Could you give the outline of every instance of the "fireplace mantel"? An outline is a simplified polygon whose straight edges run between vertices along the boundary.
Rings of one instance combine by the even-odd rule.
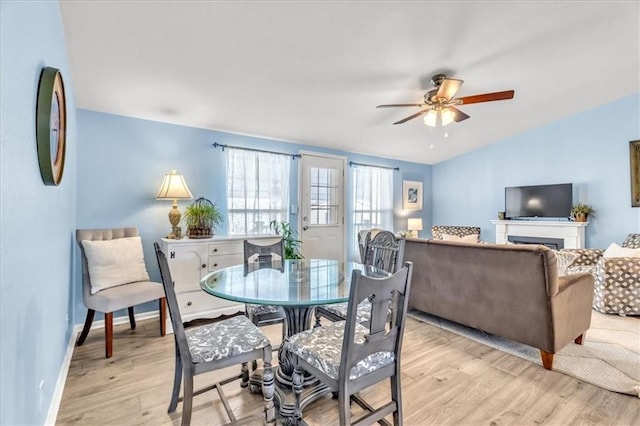
[[[585,248],[585,229],[589,222],[551,221],[519,220],[491,220],[495,227],[496,243],[501,244],[505,244],[509,236],[518,236],[533,237],[554,238],[563,239],[565,248]]]

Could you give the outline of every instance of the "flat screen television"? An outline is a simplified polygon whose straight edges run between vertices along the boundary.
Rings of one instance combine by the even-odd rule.
[[[505,216],[508,218],[532,218],[536,217],[545,218],[566,218],[570,216],[570,211],[572,207],[573,192],[571,183],[564,184],[538,185],[531,186],[505,187]]]

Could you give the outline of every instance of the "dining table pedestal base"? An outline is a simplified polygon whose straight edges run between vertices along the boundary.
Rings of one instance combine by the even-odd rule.
[[[288,350],[288,337],[310,328],[313,311],[313,306],[283,306],[286,318],[287,336],[278,351],[278,366],[274,367],[275,373],[275,389],[274,400],[278,406],[279,418],[283,425],[295,425],[306,424],[300,419],[295,419],[295,396],[292,383],[292,376],[294,368],[293,356]],[[300,410],[304,409],[308,404],[323,396],[332,392],[330,388],[321,382],[310,373],[304,372],[303,390],[300,396]],[[261,393],[262,369],[257,369],[251,374],[249,386],[252,393]]]

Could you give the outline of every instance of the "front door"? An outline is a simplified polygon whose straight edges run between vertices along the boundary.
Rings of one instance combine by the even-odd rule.
[[[342,157],[308,153],[302,153],[301,166],[301,184],[301,227],[302,253],[306,259],[323,259],[344,260],[345,247],[344,224],[344,174],[346,158]]]

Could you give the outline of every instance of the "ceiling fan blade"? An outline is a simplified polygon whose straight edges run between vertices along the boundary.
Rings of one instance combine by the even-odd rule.
[[[449,106],[447,108],[452,111],[454,112],[454,120],[455,122],[459,122],[467,119],[471,117],[455,107]]]
[[[424,104],[387,104],[383,105],[379,105],[375,107],[377,108],[392,107],[423,107],[426,105]]]
[[[395,125],[404,123],[410,120],[418,117],[424,114],[430,110],[428,109],[424,109],[419,112],[405,118],[401,120],[394,123],[393,124]]]
[[[459,105],[485,102],[512,99],[514,96],[514,90],[507,90],[509,91],[494,92],[485,94],[468,96],[457,99]]]
[[[463,80],[445,78],[442,82],[438,89],[436,93],[432,98],[447,101],[451,99],[459,89],[462,84],[463,84]]]

